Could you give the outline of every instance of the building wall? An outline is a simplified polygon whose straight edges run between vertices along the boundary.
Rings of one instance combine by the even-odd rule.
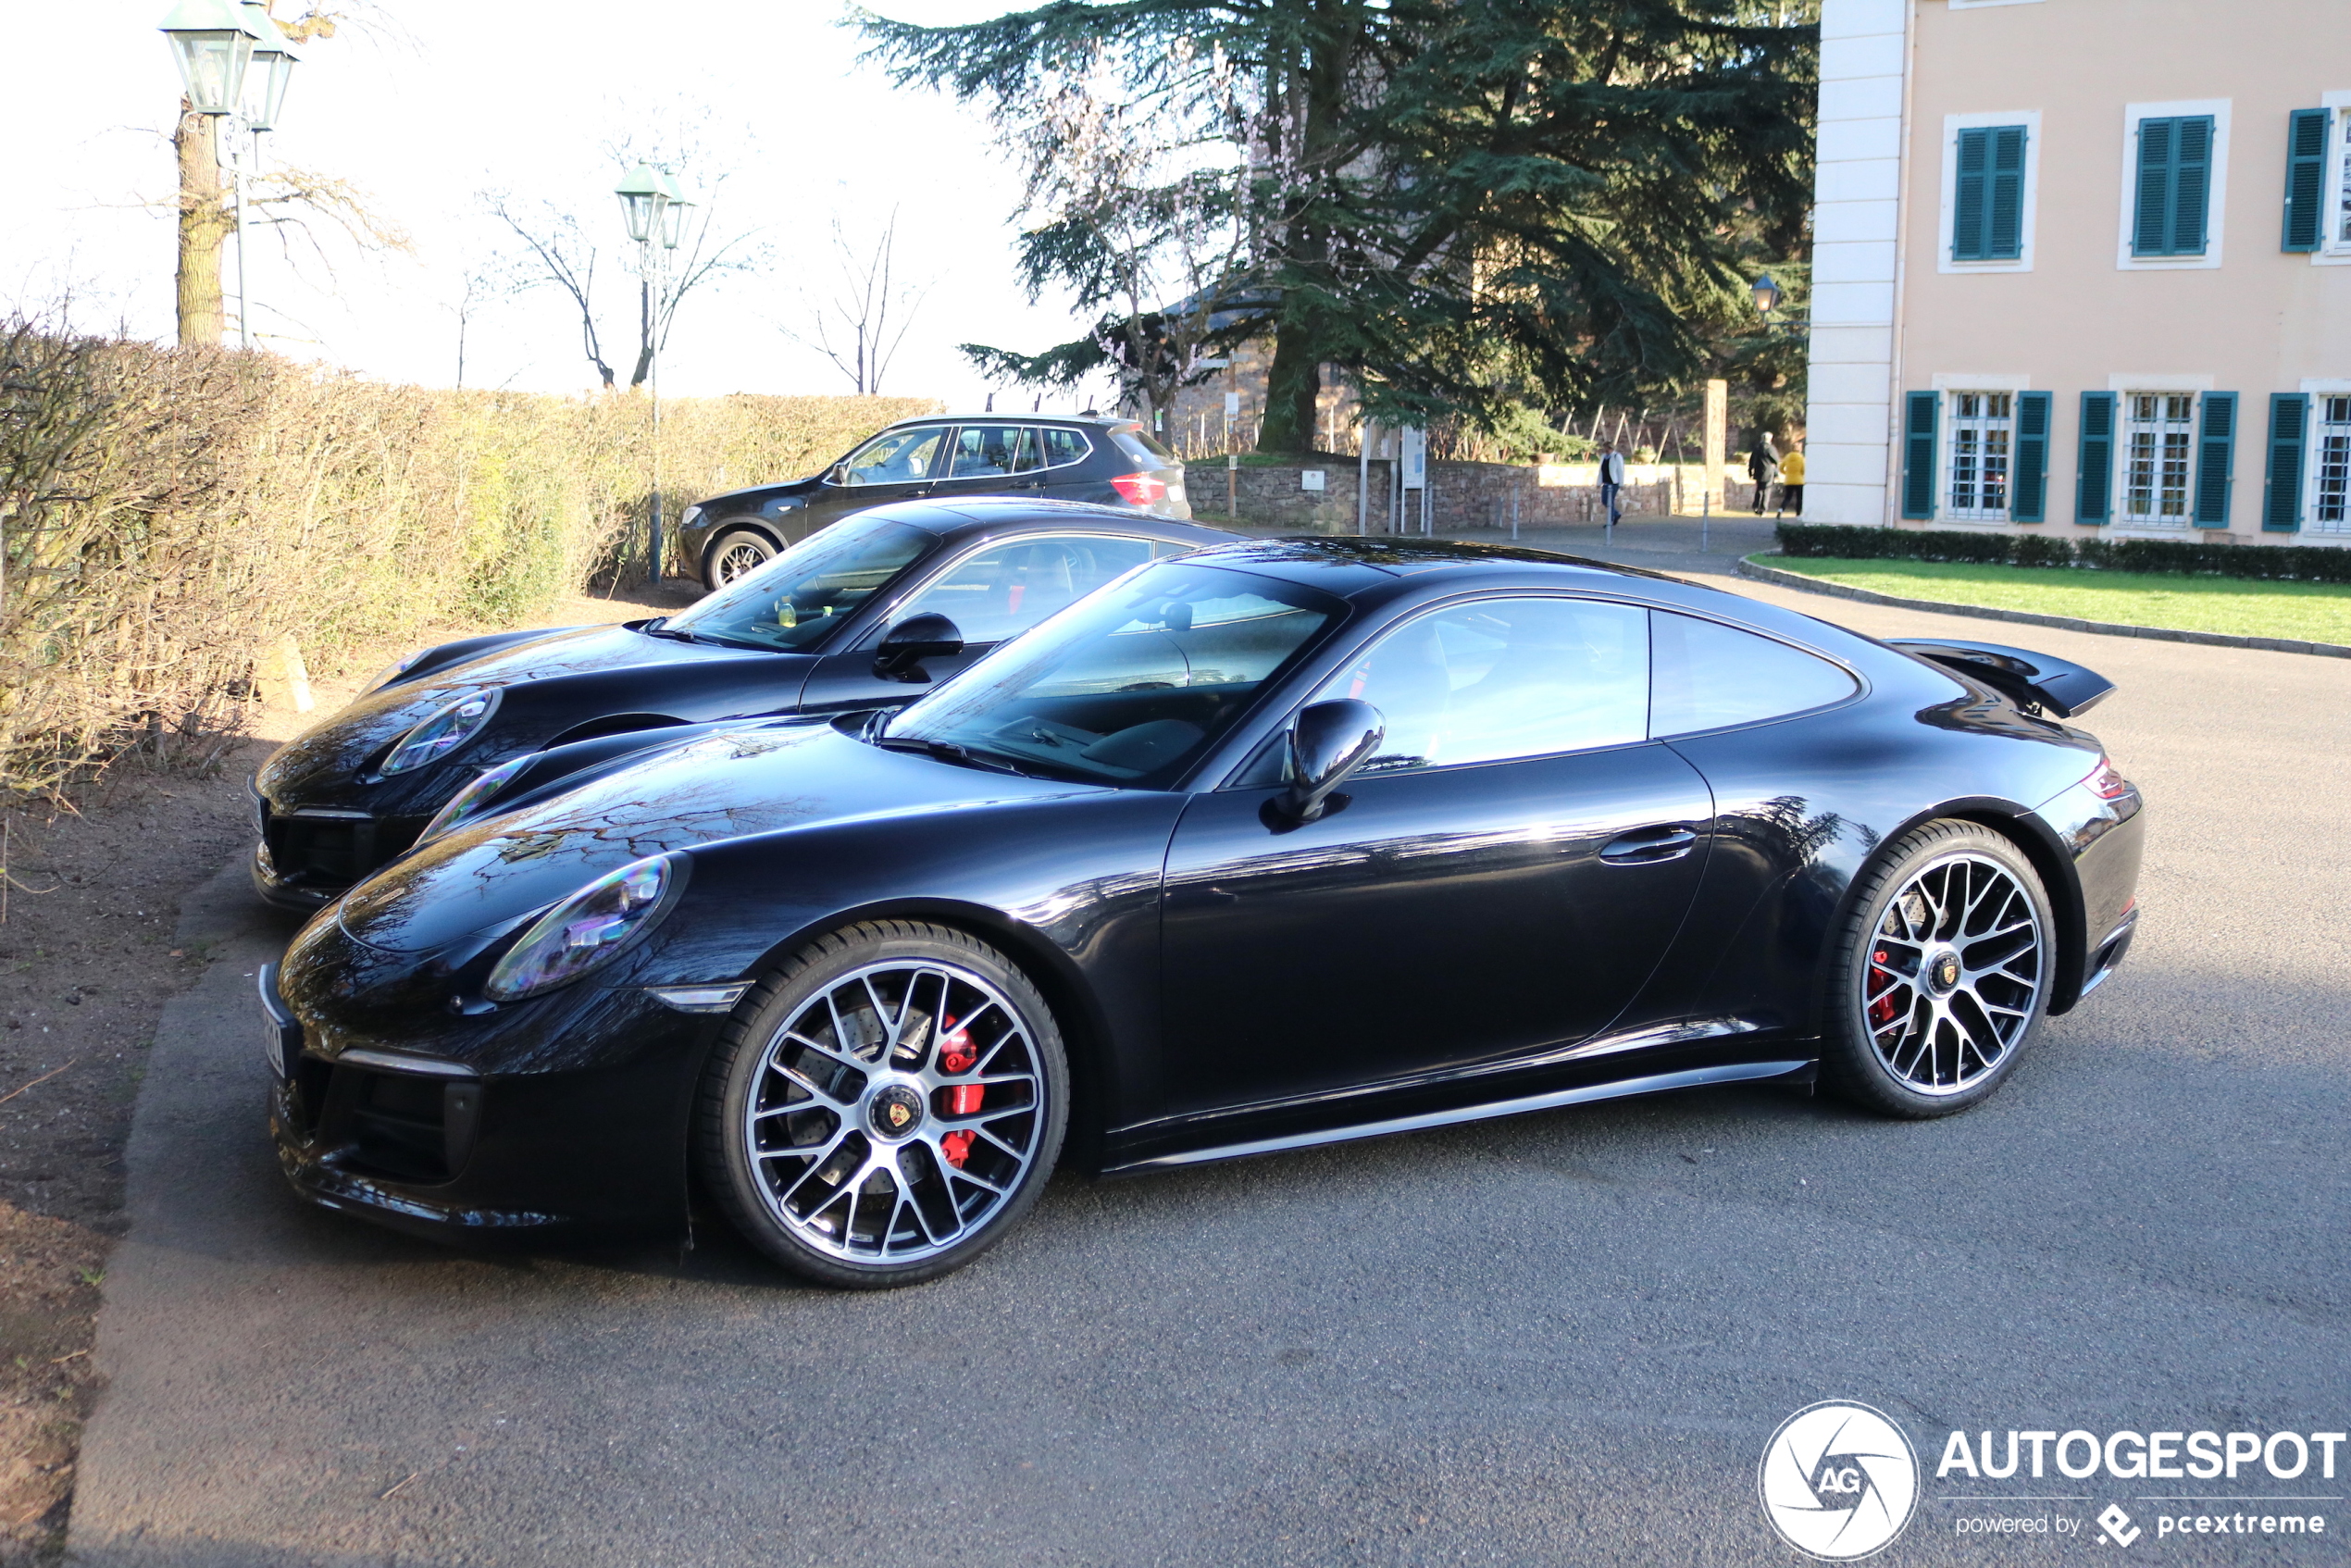
[[[2233,0],[2227,7],[2162,0],[1825,0],[1818,254],[1812,362],[1811,520],[1936,528],[1983,526],[2076,537],[2179,533],[2122,523],[2076,524],[2082,392],[2163,392],[2193,398],[2199,437],[2205,392],[2238,392],[2233,488],[2222,528],[2188,528],[2186,537],[2286,543],[2351,543],[2351,535],[2262,529],[2270,394],[2351,389],[2351,251],[2310,255],[2281,250],[2290,112],[2351,102],[2351,16],[2341,0]],[[1980,522],[1949,515],[1950,424],[1962,391],[2053,393],[2045,522]],[[2197,258],[2133,258],[2127,242],[2135,156],[2132,106],[2214,115],[2218,135],[2207,254]],[[2023,256],[1997,263],[1960,263],[1950,256],[1952,136],[1969,122],[2028,126]],[[1906,523],[1899,517],[1905,393],[1939,391],[1935,517]],[[2338,179],[2345,146],[2339,122],[2329,153]]]

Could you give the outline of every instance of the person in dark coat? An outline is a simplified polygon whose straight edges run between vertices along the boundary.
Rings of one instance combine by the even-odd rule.
[[[1765,431],[1760,433],[1758,442],[1750,454],[1748,471],[1754,485],[1755,513],[1760,517],[1766,509],[1771,489],[1777,482],[1779,463],[1771,432]]]

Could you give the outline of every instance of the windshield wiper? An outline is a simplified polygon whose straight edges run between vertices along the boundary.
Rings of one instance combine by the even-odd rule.
[[[908,737],[884,735],[871,742],[882,749],[917,753],[951,763],[1018,775],[1026,771],[992,756],[983,756],[958,743]]]
[[[645,635],[712,646],[756,651],[777,651],[765,645],[747,641],[724,638],[711,634],[664,626],[647,626],[639,629]]]

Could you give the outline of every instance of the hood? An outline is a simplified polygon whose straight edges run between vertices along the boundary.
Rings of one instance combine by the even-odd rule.
[[[279,810],[331,805],[398,813],[416,802],[446,797],[454,779],[545,743],[591,720],[621,715],[640,715],[688,722],[785,710],[797,703],[811,655],[723,648],[651,636],[614,626],[574,628],[512,644],[423,678],[371,692],[291,740],[263,765],[255,784]],[[502,688],[501,706],[485,729],[454,756],[401,778],[364,786],[358,780],[397,739],[454,696],[487,687]]]
[[[536,913],[610,870],[643,856],[758,835],[820,828],[832,824],[1110,791],[1101,787],[1007,775],[868,745],[826,721],[808,720],[744,727],[704,736],[429,844],[358,886],[337,907],[342,930],[367,946],[392,952],[425,953]]]
[[[802,497],[816,490],[822,480],[820,474],[788,482],[742,488],[704,497],[693,504],[707,513],[734,513],[757,512],[767,503]]]

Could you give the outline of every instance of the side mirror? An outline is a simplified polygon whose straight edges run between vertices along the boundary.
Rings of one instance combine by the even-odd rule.
[[[925,659],[960,654],[965,645],[960,629],[948,616],[927,612],[909,617],[889,629],[877,646],[873,673],[883,678],[919,683],[929,678],[920,666]]]
[[[831,466],[821,477],[821,482],[827,485],[838,487],[844,486],[847,481],[847,470],[845,461]]]
[[[1375,706],[1359,700],[1344,699],[1312,704],[1297,715],[1288,736],[1290,784],[1279,805],[1283,815],[1300,822],[1313,821],[1325,814],[1330,795],[1359,767],[1374,754],[1385,738],[1385,718]]]

